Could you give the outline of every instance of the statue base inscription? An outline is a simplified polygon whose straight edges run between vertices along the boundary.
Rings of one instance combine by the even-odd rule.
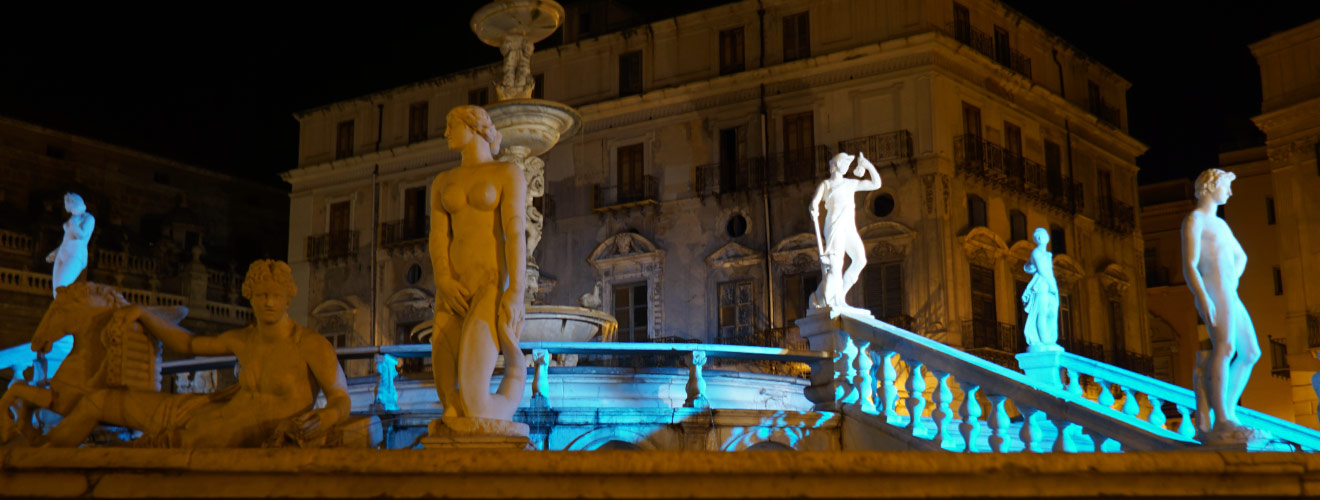
[[[466,417],[444,417],[431,421],[428,427],[428,435],[421,441],[425,449],[452,449],[456,448],[479,449],[533,449],[529,438],[530,428],[526,424],[512,421],[486,418]]]

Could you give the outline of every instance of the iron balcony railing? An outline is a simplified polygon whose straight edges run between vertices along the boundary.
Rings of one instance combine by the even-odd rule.
[[[1071,340],[1060,338],[1059,343],[1066,351],[1091,359],[1098,361],[1104,361],[1105,357],[1105,353],[1104,346],[1098,343],[1075,339]]]
[[[1131,371],[1146,375],[1152,375],[1154,371],[1154,364],[1151,356],[1141,354],[1125,350],[1115,350],[1111,352],[1111,364]]]
[[[1051,179],[1046,168],[1038,163],[1005,149],[974,134],[966,134],[954,137],[954,154],[955,168],[960,172],[977,177],[1023,195],[1047,206],[1056,208],[1066,213],[1076,213],[1082,209],[1082,185],[1060,175]]]
[[[1032,77],[1032,67],[1030,58],[1016,50],[997,51],[992,36],[973,27],[968,22],[953,22],[946,25],[946,33],[959,42],[969,47],[990,59],[1029,79]]]
[[[814,181],[826,178],[829,174],[828,169],[829,149],[821,144],[811,148],[785,151],[771,156],[768,162],[768,183],[774,185],[794,184],[805,181]]]
[[[602,209],[647,201],[655,202],[659,200],[659,183],[657,178],[650,175],[641,177],[641,182],[622,184],[611,186],[596,185],[594,189],[593,208]]]
[[[306,253],[307,259],[313,262],[332,259],[356,256],[358,243],[358,231],[354,230],[331,232],[308,237]]]
[[[903,162],[910,162],[913,153],[911,133],[905,129],[892,132],[861,137],[838,142],[838,151],[854,154],[860,152],[865,154],[866,158],[878,167],[897,164]]]
[[[1121,127],[1121,113],[1119,108],[1110,105],[1102,99],[1093,99],[1089,101],[1089,111],[1099,119],[1115,127]]]
[[[986,348],[994,349],[1008,353],[1015,353],[1020,352],[1019,335],[1014,326],[1009,324],[987,319],[976,318],[964,322],[963,326],[964,338],[964,347],[971,349]]]
[[[764,187],[766,178],[763,159],[758,157],[742,159],[729,164],[720,163],[704,165],[696,167],[695,189],[698,195],[705,196],[740,192]]]
[[[1097,205],[1097,225],[1115,232],[1124,234],[1129,233],[1135,228],[1135,211],[1131,205],[1115,200],[1109,200],[1106,202],[1102,202]]]
[[[381,223],[379,236],[381,247],[389,247],[417,243],[428,239],[430,230],[429,217],[412,219],[408,218]]]

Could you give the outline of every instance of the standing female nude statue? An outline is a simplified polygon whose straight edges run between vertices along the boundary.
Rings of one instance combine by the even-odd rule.
[[[854,194],[860,191],[872,191],[881,187],[881,180],[873,165],[860,153],[856,157],[840,152],[829,161],[830,177],[819,185],[812,200],[809,211],[813,225],[817,230],[817,240],[822,268],[822,279],[817,291],[811,296],[811,307],[866,312],[845,303],[846,292],[856,283],[866,263],[865,247],[856,227]],[[855,157],[858,164],[854,174],[862,179],[851,179],[844,176]],[[823,224],[817,227],[819,216],[819,206],[823,200],[827,212]],[[845,256],[852,262],[844,270]]]
[[[1235,411],[1239,400],[1247,385],[1252,368],[1262,355],[1252,321],[1237,292],[1238,285],[1247,263],[1247,256],[1226,222],[1216,215],[1217,208],[1225,203],[1232,194],[1230,185],[1236,175],[1219,169],[1209,169],[1200,174],[1196,182],[1197,207],[1183,220],[1181,229],[1183,257],[1183,271],[1187,285],[1191,289],[1199,315],[1209,331],[1213,347],[1206,372],[1208,380],[1202,380],[1209,406],[1214,412],[1212,432],[1247,432],[1238,419]],[[1198,402],[1198,416],[1206,423],[1205,405]]]
[[[1063,350],[1057,345],[1058,331],[1059,292],[1053,270],[1052,254],[1046,249],[1050,239],[1049,233],[1045,228],[1039,227],[1033,233],[1033,239],[1036,245],[1024,267],[1024,271],[1033,275],[1021,297],[1026,314],[1026,324],[1023,329],[1029,352],[1054,351]]]
[[[525,230],[526,183],[520,166],[492,159],[499,149],[501,138],[485,109],[475,106],[459,106],[448,113],[446,135],[449,147],[462,152],[461,165],[437,175],[432,185],[431,226],[429,249],[436,286],[434,328],[432,338],[433,372],[439,397],[444,409],[444,423],[452,428],[497,425],[512,418],[522,398],[526,381],[526,360],[518,344],[525,310],[526,251]],[[498,354],[505,355],[504,377],[494,395],[489,388]]]
[[[72,284],[88,265],[88,244],[95,225],[95,218],[86,211],[86,206],[81,196],[75,193],[66,193],[64,197],[64,206],[70,217],[63,225],[64,235],[61,245],[54,251],[47,255],[46,261],[54,264],[52,275],[52,294],[56,296],[58,288]]]

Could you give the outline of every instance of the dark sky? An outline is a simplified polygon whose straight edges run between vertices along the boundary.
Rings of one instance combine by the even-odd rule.
[[[325,5],[313,12],[127,12],[118,7],[108,12],[33,12],[20,27],[0,34],[0,114],[284,187],[276,175],[295,166],[298,131],[293,112],[494,61],[499,51],[478,43],[466,24],[483,1],[456,0],[418,8],[332,9]],[[1245,45],[1320,16],[1320,2],[1106,1],[1089,8],[1078,2],[1050,0],[1011,0],[1007,3],[1133,82],[1128,97],[1131,134],[1152,148],[1140,161],[1143,183],[1192,174],[1214,164],[1222,146],[1262,140],[1248,119],[1260,111],[1259,72]],[[680,10],[703,2],[665,2],[667,11]],[[625,4],[655,9],[650,1],[626,0]]]

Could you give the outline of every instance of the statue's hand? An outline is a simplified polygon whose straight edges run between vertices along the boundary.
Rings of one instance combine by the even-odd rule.
[[[1197,302],[1200,310],[1204,313],[1204,317],[1206,324],[1210,327],[1216,327],[1215,323],[1216,311],[1214,303],[1208,298],[1198,298]]]
[[[525,312],[525,308],[520,295],[506,291],[501,295],[497,310],[497,322],[496,327],[501,340],[510,342],[515,349],[518,343]]]
[[[337,411],[329,408],[322,408],[309,411],[296,418],[301,439],[306,439],[316,437],[328,430],[333,425],[338,422],[339,416]]]
[[[438,295],[443,304],[452,312],[461,316],[465,316],[468,314],[471,292],[459,282],[451,278],[439,278],[436,282]]]
[[[46,263],[52,263],[55,261],[58,250],[50,252],[45,258]]]

